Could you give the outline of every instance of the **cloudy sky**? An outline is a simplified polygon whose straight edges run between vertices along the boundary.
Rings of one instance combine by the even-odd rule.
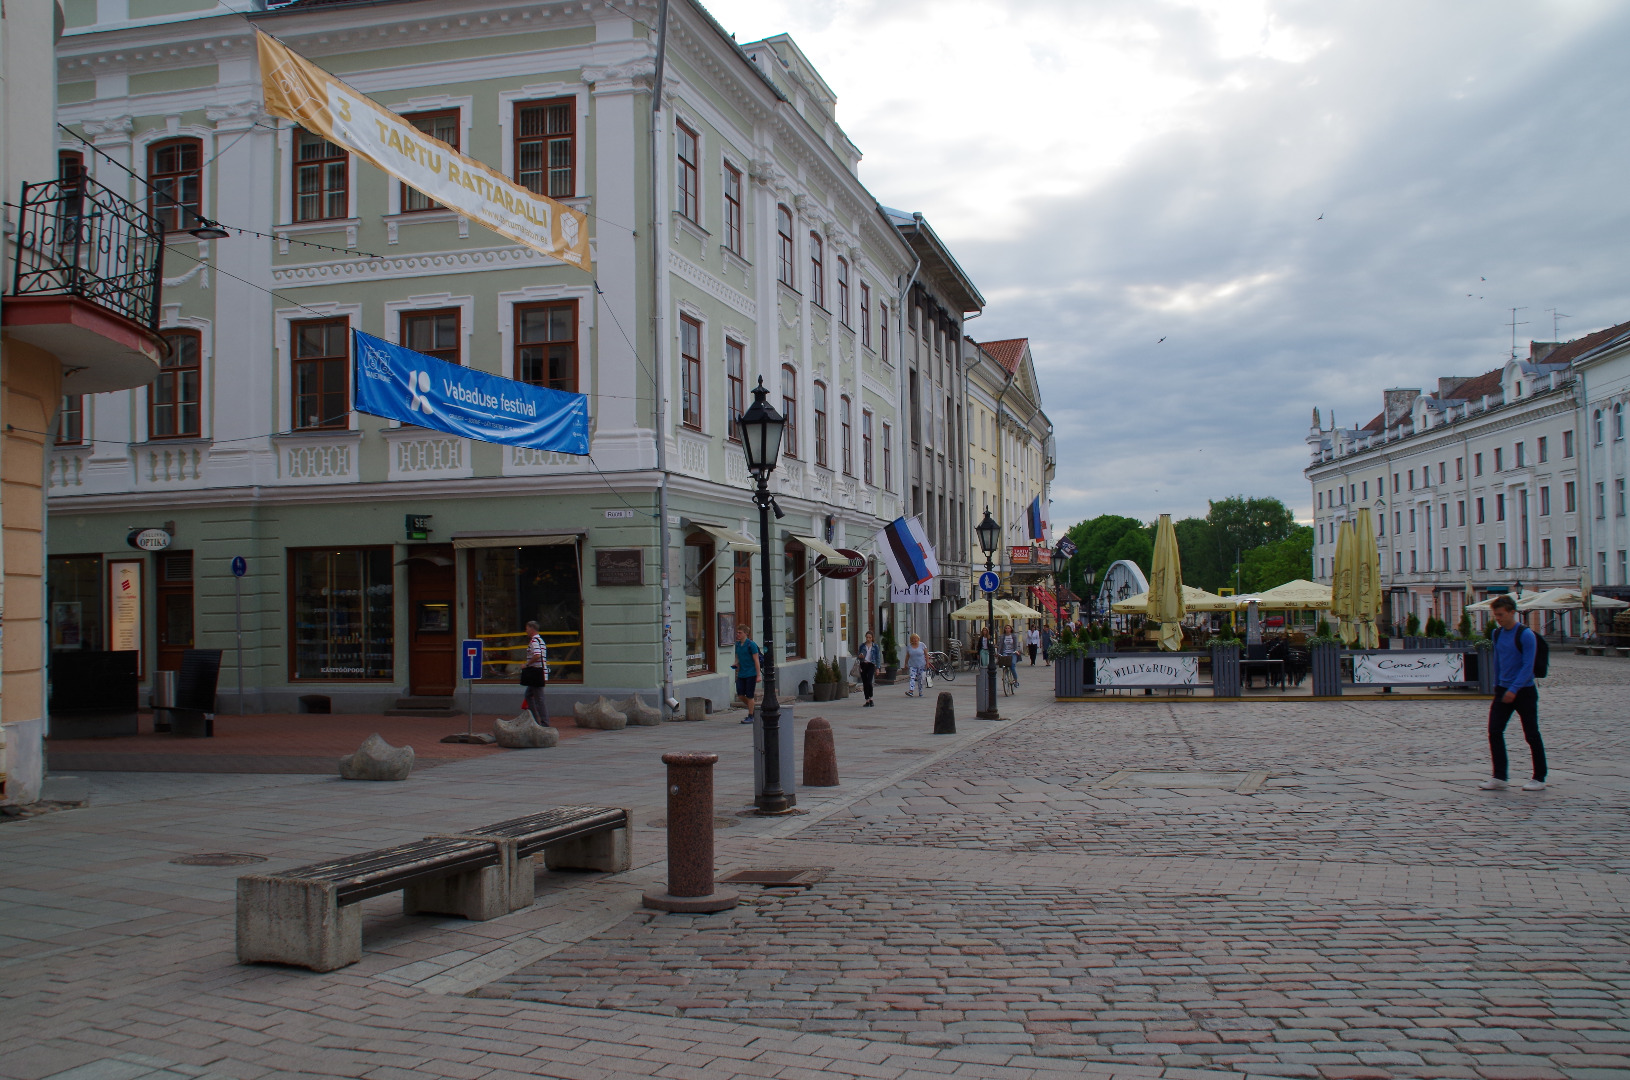
[[[865,154],[861,177],[884,204],[924,212],[981,288],[990,306],[968,329],[979,340],[1028,335],[1060,446],[1053,519],[1062,526],[1097,513],[1203,515],[1208,497],[1275,494],[1306,518],[1305,437],[1313,405],[1347,425],[1377,414],[1383,386],[1432,386],[1439,375],[1474,375],[1502,364],[1511,347],[1510,308],[1519,307],[1518,343],[1550,339],[1556,310],[1563,340],[1630,318],[1630,80],[1624,76],[1630,5],[1615,2],[1154,0],[704,0],[740,41],[789,32],[837,92],[839,121]]]

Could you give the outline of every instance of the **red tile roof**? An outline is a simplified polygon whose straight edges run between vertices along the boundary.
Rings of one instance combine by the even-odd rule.
[[[1362,427],[1361,430],[1372,431],[1381,431],[1384,426],[1384,418],[1385,414],[1384,411]]]
[[[1504,366],[1498,368],[1461,383],[1447,395],[1451,399],[1461,399],[1471,401],[1478,401],[1485,395],[1494,395],[1501,391]]]
[[[1012,338],[980,343],[980,347],[1001,365],[1010,374],[1016,373],[1019,363],[1028,344],[1028,338]]]
[[[1579,338],[1561,345],[1539,362],[1545,364],[1559,364],[1571,362],[1574,358],[1630,330],[1630,321]]]

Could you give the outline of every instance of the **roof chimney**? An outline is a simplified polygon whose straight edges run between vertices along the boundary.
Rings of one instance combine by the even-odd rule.
[[[1395,388],[1384,390],[1384,423],[1388,428],[1396,425],[1400,419],[1410,414],[1414,403],[1421,395],[1420,388]]]
[[[1448,400],[1455,397],[1454,392],[1461,385],[1469,381],[1473,377],[1465,376],[1452,376],[1450,377],[1440,377],[1437,381],[1437,390],[1436,397],[1441,400]]]

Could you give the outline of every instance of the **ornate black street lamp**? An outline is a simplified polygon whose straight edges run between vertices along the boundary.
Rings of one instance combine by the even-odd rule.
[[[1055,637],[1061,633],[1062,627],[1062,602],[1063,580],[1069,564],[1069,559],[1060,548],[1055,547],[1052,552],[1052,569],[1054,581],[1055,623]]]
[[[996,628],[994,614],[994,600],[995,590],[987,590],[989,643],[986,676],[987,698],[987,709],[976,713],[979,719],[995,720],[1000,718],[997,703],[996,674]],[[988,574],[994,570],[993,557],[1001,542],[1001,526],[991,517],[988,507],[984,512],[984,518],[975,529],[981,549],[985,556],[985,568]]]
[[[774,503],[768,488],[768,477],[775,469],[787,420],[767,401],[768,393],[761,376],[753,392],[753,402],[736,422],[749,473],[755,480],[753,500],[758,508],[761,540],[761,589],[763,701],[761,711],[765,749],[764,790],[754,801],[759,814],[780,814],[789,811],[790,804],[782,788],[779,721],[780,709],[776,694],[776,667],[772,618],[772,596],[771,587],[772,543],[770,516]]]
[[[1084,580],[1087,587],[1088,625],[1095,626],[1096,591],[1094,587],[1095,583],[1095,569],[1089,564],[1084,570]]]

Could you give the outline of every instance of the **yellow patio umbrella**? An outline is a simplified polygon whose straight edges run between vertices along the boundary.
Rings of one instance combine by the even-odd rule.
[[[1238,598],[1221,596],[1193,586],[1183,585],[1184,605],[1186,613],[1236,611],[1241,605]],[[1146,612],[1150,593],[1143,592],[1116,602],[1112,606],[1112,611],[1117,614],[1137,614]]]
[[[1304,579],[1296,579],[1260,593],[1237,597],[1241,603],[1252,600],[1257,601],[1263,611],[1290,610],[1330,609],[1332,601],[1332,588]]]
[[[1378,547],[1370,508],[1360,508],[1354,523],[1355,558],[1354,601],[1355,616],[1358,622],[1358,646],[1364,649],[1379,648],[1378,620],[1381,606],[1381,596]]]
[[[1182,585],[1179,548],[1170,514],[1162,514],[1159,518],[1153,552],[1152,567],[1146,612],[1148,618],[1161,624],[1159,646],[1166,651],[1180,651],[1182,642],[1181,622],[1186,613]]]
[[[1355,576],[1354,541],[1351,523],[1343,520],[1338,529],[1332,566],[1331,615],[1338,620],[1338,634],[1344,643],[1350,646],[1356,641]]]
[[[1593,611],[1592,582],[1590,571],[1586,568],[1581,572],[1580,593],[1584,612],[1580,628],[1582,638],[1593,638],[1596,633],[1595,619]]]

